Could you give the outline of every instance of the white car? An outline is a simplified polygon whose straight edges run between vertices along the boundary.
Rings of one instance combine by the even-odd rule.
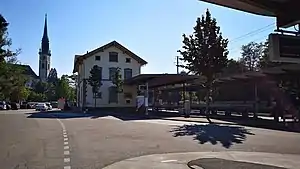
[[[36,103],[35,110],[38,111],[47,111],[48,109],[47,105],[45,104],[47,103],[38,103],[37,105]]]
[[[46,103],[47,108],[48,110],[52,110],[52,107],[50,103]]]

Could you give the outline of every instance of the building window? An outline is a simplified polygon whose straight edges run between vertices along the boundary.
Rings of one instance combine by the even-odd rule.
[[[45,66],[43,62],[42,64],[42,68],[43,70]]]
[[[131,63],[131,58],[126,58],[126,63]]]
[[[110,88],[109,86],[109,103],[118,103],[118,97],[117,88],[115,86],[111,86]]]
[[[109,62],[118,62],[118,53],[116,52],[109,52]]]
[[[109,68],[109,80],[112,80],[114,77],[116,73],[117,69],[118,68],[111,67],[113,68]]]
[[[47,69],[49,70],[50,68],[50,64],[48,63]]]
[[[101,57],[99,56],[95,56],[95,60],[98,61],[100,61]]]
[[[125,103],[126,101],[126,104],[130,104],[131,102],[131,100],[130,99],[126,99]]]
[[[128,68],[127,68],[125,69],[124,70],[124,79],[128,79],[132,77],[132,69]]]
[[[44,57],[41,59],[46,60],[46,56],[42,56]]]

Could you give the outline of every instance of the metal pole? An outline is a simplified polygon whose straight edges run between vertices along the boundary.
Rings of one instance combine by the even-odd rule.
[[[254,115],[255,119],[257,117],[258,109],[258,95],[257,86],[257,82],[255,82],[254,87],[255,92],[254,90],[255,94],[255,110],[253,111],[255,111]]]
[[[176,63],[177,70],[177,74],[179,74],[179,56],[175,57],[177,58],[177,65]]]
[[[146,82],[146,88],[145,95],[144,100],[145,98],[144,102],[145,106],[145,115],[148,115],[148,82]]]

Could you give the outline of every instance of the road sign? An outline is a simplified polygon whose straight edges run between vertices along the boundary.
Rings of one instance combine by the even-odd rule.
[[[293,63],[300,63],[300,36],[287,35],[277,34],[270,34],[269,37],[269,56],[270,60],[274,62]]]

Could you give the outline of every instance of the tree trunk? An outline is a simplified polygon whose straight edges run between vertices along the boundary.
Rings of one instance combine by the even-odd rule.
[[[206,104],[205,113],[206,117],[210,124],[211,122],[211,121],[209,117],[209,110],[210,98],[209,100],[210,92],[210,85],[206,87],[208,88],[205,90],[207,90],[206,93]]]

